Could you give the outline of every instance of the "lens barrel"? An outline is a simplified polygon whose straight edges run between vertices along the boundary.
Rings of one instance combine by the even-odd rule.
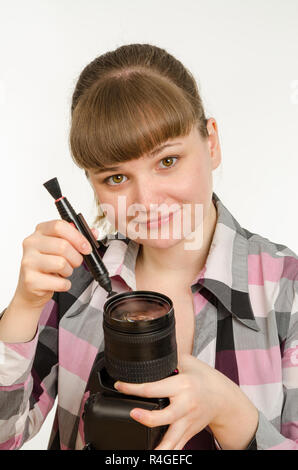
[[[142,383],[160,380],[173,374],[177,366],[177,351],[174,310],[172,300],[163,294],[151,291],[131,291],[114,295],[105,302],[103,324],[105,342],[104,353],[106,370],[112,379],[135,383]]]

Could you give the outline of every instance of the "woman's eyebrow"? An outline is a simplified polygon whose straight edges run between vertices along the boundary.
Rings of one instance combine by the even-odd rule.
[[[182,143],[180,142],[173,142],[175,143],[171,143],[165,144],[155,149],[148,154],[148,156],[153,157],[159,154],[163,150],[168,147],[174,146],[177,145],[182,145]],[[109,167],[105,166],[106,167],[94,170],[94,174],[99,174],[112,171],[121,171],[121,166],[113,166]]]
[[[121,167],[119,166],[117,166],[112,167],[106,167],[97,169],[93,171],[95,175],[97,175],[103,173],[112,171],[116,171],[121,170]]]
[[[149,156],[156,156],[158,154],[165,148],[177,145],[182,145],[182,143],[180,142],[175,142],[167,144],[166,144],[159,147],[155,149],[151,152],[150,151]]]

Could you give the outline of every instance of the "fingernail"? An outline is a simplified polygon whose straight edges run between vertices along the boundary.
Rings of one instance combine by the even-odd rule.
[[[136,419],[140,419],[142,415],[142,413],[140,411],[136,410],[132,410],[130,414],[131,416],[132,417]]]
[[[91,247],[88,243],[84,242],[82,245],[82,249],[86,254],[91,252],[92,250],[91,251]]]

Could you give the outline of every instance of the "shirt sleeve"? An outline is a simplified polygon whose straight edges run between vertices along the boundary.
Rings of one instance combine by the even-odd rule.
[[[258,450],[298,450],[298,354],[298,279],[293,280],[293,299],[287,336],[282,343],[281,352],[282,350],[282,375],[284,398],[279,429],[259,410],[259,418],[258,427],[251,448]]]
[[[287,336],[282,345],[282,375],[284,395],[284,399],[281,416],[280,431],[265,417],[263,413],[259,412],[259,423],[256,434],[257,449],[268,450],[298,450],[298,280],[294,280],[294,299],[292,308]]]
[[[287,336],[282,343],[281,352],[282,350],[282,375],[284,398],[279,429],[277,423],[273,423],[258,409],[259,418],[258,425],[256,432],[248,446],[243,450],[298,450],[298,279],[293,281],[293,287],[294,293],[290,296],[293,300],[292,305]],[[214,438],[216,450],[221,450],[219,443]]]
[[[24,443],[32,438],[39,430],[46,417],[54,404],[57,393],[58,353],[58,306],[53,296],[51,300],[47,302],[41,314],[36,334],[32,340],[24,343],[9,343],[0,341],[0,450],[20,449]]]

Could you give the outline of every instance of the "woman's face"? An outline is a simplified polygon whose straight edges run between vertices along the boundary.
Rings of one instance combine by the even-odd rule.
[[[110,221],[120,233],[144,245],[159,248],[166,248],[174,245],[183,239],[200,226],[211,211],[213,186],[212,181],[212,171],[220,165],[221,155],[216,122],[212,117],[207,124],[209,135],[205,140],[201,137],[197,128],[193,127],[191,131],[187,136],[174,138],[166,142],[163,149],[153,154],[147,154],[137,159],[131,160],[117,165],[111,169],[99,172],[93,169],[88,171],[89,177],[97,196]]]

